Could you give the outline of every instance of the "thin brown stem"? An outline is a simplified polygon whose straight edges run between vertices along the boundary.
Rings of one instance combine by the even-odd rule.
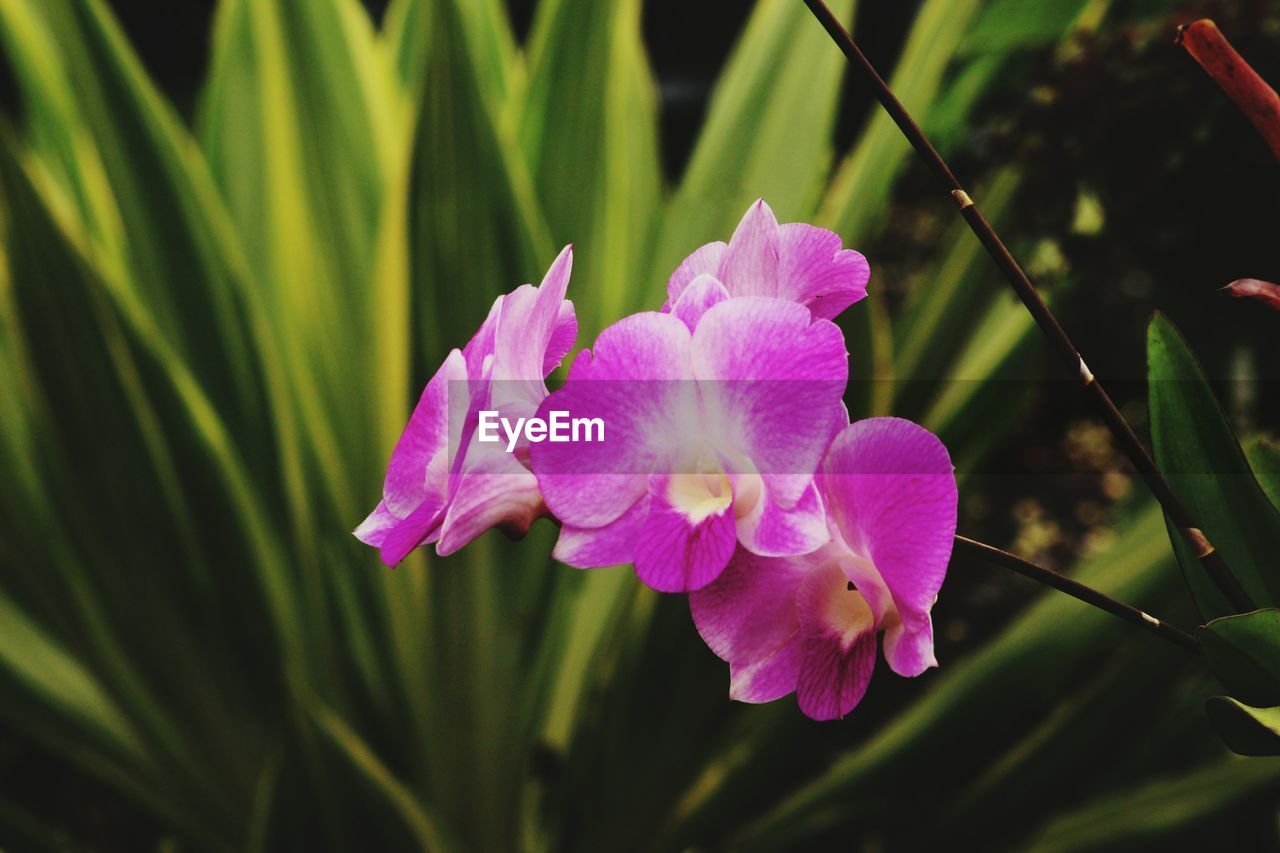
[[[1071,340],[1042,299],[1021,267],[942,158],[838,20],[821,0],[803,0],[849,60],[872,85],[878,100],[918,154],[922,157],[959,208],[962,216],[990,255],[1046,337],[1066,369],[1077,378],[1125,453],[1157,499],[1172,522],[1196,553],[1205,571],[1237,611],[1246,612],[1256,607],[1215,548],[1195,524],[1190,513],[1158,469],[1150,454],[1090,370]]]
[[[1110,597],[1077,581],[1037,565],[1008,552],[957,534],[955,541],[956,549],[1008,569],[1064,593],[1113,615],[1131,624],[1153,633],[1188,650],[1198,652],[1199,648],[1195,639],[1184,631],[1149,614]]]

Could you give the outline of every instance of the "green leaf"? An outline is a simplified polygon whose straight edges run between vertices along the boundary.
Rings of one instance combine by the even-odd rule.
[[[392,405],[402,414],[407,367],[403,345],[398,359],[388,359],[383,341],[398,342],[408,333],[407,280],[376,276],[379,245],[393,177],[403,186],[411,122],[405,94],[365,13],[354,0],[244,2],[227,0],[218,7],[211,68],[198,124],[203,150],[235,223],[263,300],[270,341],[281,353],[284,375],[278,394],[290,396],[299,412],[278,410],[278,428],[291,455],[294,435],[304,438],[310,471],[301,472],[299,459],[289,456],[295,522],[305,529],[312,523],[306,508],[317,494],[328,494],[344,517],[357,516],[357,472],[376,470],[383,455],[365,418]],[[381,382],[360,382],[356,376],[382,376]]]
[[[1207,538],[1215,546],[1246,591],[1259,606],[1280,602],[1280,516],[1260,487],[1239,444],[1196,359],[1170,319],[1157,313],[1148,327],[1148,352],[1149,414],[1155,460]],[[1170,534],[1188,583],[1204,617],[1210,618],[1233,612],[1176,531]]]
[[[520,117],[520,141],[556,244],[576,243],[574,279],[586,286],[572,290],[584,343],[590,342],[596,331],[631,310],[646,308],[644,288],[638,288],[636,271],[645,266],[661,193],[657,127],[657,93],[641,39],[641,3],[637,0],[548,0],[538,4],[529,49],[529,87]]]
[[[308,706],[313,721],[318,729],[343,756],[354,770],[381,796],[400,818],[422,850],[439,850],[452,849],[444,841],[444,837],[435,819],[418,800],[382,762],[377,755],[344,720],[313,696]]]
[[[1258,438],[1247,443],[1245,449],[1246,455],[1261,487],[1274,507],[1280,512],[1280,446],[1266,439]]]
[[[468,329],[478,328],[495,298],[523,282],[537,282],[557,252],[511,123],[504,114],[505,95],[500,86],[505,39],[493,35],[508,28],[499,3],[468,0],[444,0],[431,4],[431,14],[413,17],[414,29],[403,36],[426,43],[425,83],[419,96],[409,203],[412,289],[426,297],[413,307],[422,351],[414,363],[439,364],[450,349],[465,344]]]
[[[1019,0],[996,0],[985,8],[984,12],[967,31],[960,51],[961,55],[978,55],[1030,48],[1055,42],[1080,15],[1082,10],[1090,4],[1088,0],[1048,0],[1031,5]]]
[[[761,0],[756,6],[715,87],[706,119],[675,196],[663,218],[650,275],[650,301],[661,301],[666,278],[689,252],[704,242],[727,239],[751,202],[763,196],[782,222],[810,217],[819,199],[833,155],[835,121],[846,60],[811,13],[797,0]],[[839,19],[847,24],[852,18],[854,0],[841,0],[828,4]]]
[[[1240,699],[1253,705],[1264,706],[1280,705],[1280,610],[1268,609],[1216,619],[1197,629],[1196,636],[1214,674],[1228,691]]]
[[[174,352],[187,359],[221,412],[243,432],[261,429],[262,382],[255,366],[255,344],[238,300],[244,261],[204,163],[173,108],[156,91],[102,0],[10,0],[0,4],[0,40],[17,77],[31,128],[31,160],[51,192],[57,192],[58,219],[78,231],[77,241],[134,312],[145,316]]]
[[[4,595],[0,593],[0,623],[5,627],[0,633],[0,669],[10,681],[37,695],[47,707],[83,728],[84,733],[97,740],[117,756],[126,757],[138,767],[145,768],[150,764],[150,757],[125,715],[89,671],[63,649]]]
[[[1226,745],[1235,753],[1248,756],[1280,756],[1280,707],[1259,708],[1251,707],[1229,697],[1211,697],[1206,702],[1206,711],[1215,729]]]
[[[1231,756],[1178,777],[1153,779],[1133,788],[1106,792],[1082,807],[1055,814],[1030,842],[1019,847],[1032,853],[1075,853],[1079,851],[1130,849],[1176,849],[1179,845],[1179,832],[1209,819],[1273,786],[1280,771],[1279,762],[1249,762]]]

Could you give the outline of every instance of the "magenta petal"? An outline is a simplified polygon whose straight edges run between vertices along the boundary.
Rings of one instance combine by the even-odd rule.
[[[480,328],[467,343],[462,352],[465,359],[467,378],[473,381],[487,379],[486,363],[491,367],[496,344],[497,326],[507,294],[496,298]]]
[[[830,512],[850,550],[872,562],[890,592],[903,623],[896,633],[891,628],[886,641],[886,659],[897,673],[914,676],[933,662],[930,609],[941,587],[951,553],[956,524],[958,495],[952,466],[945,447],[935,436],[916,424],[896,418],[876,418],[853,423],[835,438],[823,466],[822,484]]]
[[[703,245],[690,254],[671,275],[668,282],[668,302],[674,304],[687,286],[697,277],[702,274],[716,274],[727,247],[725,243],[717,241]]]
[[[561,363],[565,356],[572,348],[576,340],[578,329],[575,310],[572,301],[565,300],[562,304],[544,355],[542,370],[542,374],[545,378]]]
[[[822,721],[842,718],[852,711],[865,694],[874,669],[876,653],[876,643],[874,630],[859,634],[852,646],[846,649],[837,637],[825,634],[807,638],[797,685],[797,699],[802,712],[812,719]]]
[[[699,633],[712,651],[730,664],[730,697],[736,700],[755,703],[772,701],[795,690],[805,645],[795,607],[796,592],[812,567],[808,558],[782,559],[761,558],[739,548],[726,568],[714,582],[689,596],[691,613]]]
[[[673,477],[665,475],[655,475],[651,478],[649,514],[635,546],[634,565],[639,578],[653,589],[664,592],[686,592],[699,589],[714,580],[723,571],[734,551],[736,540],[735,524],[730,501],[704,517],[691,517],[685,509],[675,506],[670,499]]]
[[[832,232],[802,223],[790,223],[779,226],[779,296],[806,304],[816,318],[833,318],[850,305],[865,297],[870,271],[865,258],[855,250],[842,250],[840,237]]]
[[[548,361],[554,366],[572,344],[572,339],[564,340],[571,329],[576,336],[576,319],[572,315],[572,307],[564,298],[572,265],[572,247],[566,247],[553,263],[540,286],[524,285],[501,298],[493,337],[493,357],[486,371],[482,364],[480,377],[491,381],[487,395],[472,394],[483,398],[483,408],[495,408],[517,402],[533,408],[546,396],[545,376]]]
[[[795,601],[802,632],[806,634],[805,649],[797,686],[797,698],[803,712],[815,720],[838,719],[851,711],[864,694],[874,666],[876,645],[876,624],[871,609],[859,591],[848,589],[845,577],[837,564],[830,560],[821,562],[805,579],[798,590]]]
[[[697,412],[694,383],[686,381],[690,376],[690,333],[680,320],[670,315],[651,312],[631,316],[603,330],[593,350],[581,352],[571,368],[566,384],[543,401],[537,413],[545,419],[554,410],[571,412],[574,418],[600,418],[606,426],[603,442],[541,442],[530,447],[530,461],[549,509],[564,524],[575,527],[597,527],[613,521],[648,491],[648,474],[673,444],[673,437],[685,434],[692,428],[686,420]]]
[[[708,309],[731,297],[721,282],[710,274],[702,274],[693,280],[671,307],[671,313],[683,321],[692,333],[698,322]]]
[[[455,552],[489,529],[499,526],[512,535],[523,535],[543,510],[543,504],[534,475],[501,446],[473,444],[468,450],[466,463],[443,520],[437,551],[442,557]]]
[[[448,436],[449,382],[466,379],[463,355],[455,348],[428,383],[391,455],[384,485],[384,501],[390,513],[404,518],[425,499],[429,490],[444,491],[444,483],[428,484],[427,470],[432,459],[446,448]]]
[[[600,527],[584,528],[563,525],[552,555],[556,559],[574,568],[595,568],[632,563],[636,543],[643,532],[649,509],[649,500],[647,495],[625,511],[616,520]]]
[[[384,564],[390,567],[395,567],[414,549],[428,540],[433,531],[439,525],[439,517],[443,501],[427,500],[396,526],[388,530],[382,539],[379,555]]]
[[[747,550],[762,556],[786,556],[811,553],[830,541],[825,507],[816,484],[810,481],[797,503],[790,507],[784,507],[767,498],[760,500],[748,515],[739,520],[737,527],[740,542]]]
[[[784,300],[753,297],[730,299],[709,309],[699,322],[692,341],[693,371],[699,380],[708,430],[745,455],[766,480],[768,497],[787,507],[794,504],[807,488],[809,475],[817,469],[837,424],[848,422],[842,399],[848,375],[848,359],[840,329],[827,320],[812,321],[807,308]]]
[[[380,547],[392,530],[402,522],[402,518],[391,513],[384,502],[379,503],[373,512],[353,531],[353,535],[362,543],[375,547]]]
[[[737,227],[721,262],[717,277],[726,284],[734,297],[755,296],[779,296],[779,238],[778,223],[770,207],[761,199],[752,204]]]

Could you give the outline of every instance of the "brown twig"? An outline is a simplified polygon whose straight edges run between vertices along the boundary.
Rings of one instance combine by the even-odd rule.
[[[963,536],[957,535],[954,542],[959,550],[1006,568],[1116,616],[1125,621],[1149,631],[1188,650],[1199,652],[1199,646],[1192,636],[1170,624],[1110,597],[1079,582],[1037,565],[1008,552]]]
[[[1203,19],[1178,29],[1177,43],[1184,47],[1255,126],[1269,146],[1274,156],[1280,159],[1280,96],[1252,68],[1233,47],[1211,19]]]
[[[1079,352],[1042,299],[1016,260],[910,115],[837,19],[821,0],[803,0],[852,64],[872,85],[878,100],[918,154],[923,158],[958,206],[962,216],[991,256],[1051,344],[1067,370],[1076,376],[1123,450],[1162,506],[1172,522],[1195,551],[1203,568],[1237,611],[1246,612],[1255,608],[1253,602],[1157,468],[1151,456],[1087,366]]]

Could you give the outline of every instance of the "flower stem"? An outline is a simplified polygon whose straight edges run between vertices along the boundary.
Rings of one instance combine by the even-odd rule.
[[[1200,651],[1197,642],[1191,635],[1142,611],[1123,603],[1077,581],[1037,565],[1008,552],[957,534],[955,541],[957,549],[1009,569],[1109,613],[1129,623],[1150,631],[1163,638],[1193,652]]]
[[[992,258],[1051,344],[1067,370],[1076,376],[1125,453],[1162,506],[1168,517],[1193,549],[1205,571],[1237,611],[1246,612],[1255,608],[1253,602],[1160,472],[1150,454],[1085,363],[1079,352],[1042,299],[1021,267],[907,111],[837,19],[821,0],[803,0],[852,64],[872,85],[878,100],[918,154],[923,158],[958,206],[963,217]]]

